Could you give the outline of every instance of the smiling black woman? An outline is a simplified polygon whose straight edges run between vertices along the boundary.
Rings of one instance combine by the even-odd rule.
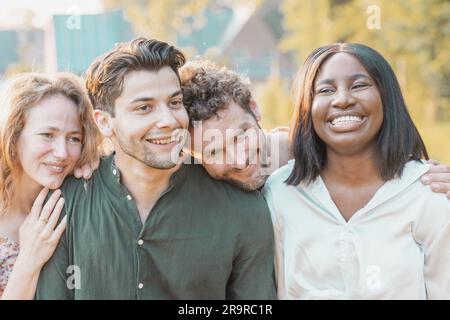
[[[306,60],[298,77],[296,115],[293,121],[293,139],[292,146],[295,160],[274,173],[267,182],[264,190],[272,215],[275,235],[276,269],[279,298],[287,299],[448,299],[450,292],[450,254],[448,248],[450,237],[450,203],[444,194],[436,194],[420,182],[420,178],[430,167],[420,159],[427,158],[425,146],[407,111],[396,77],[386,60],[375,50],[360,44],[335,44],[316,49]]]

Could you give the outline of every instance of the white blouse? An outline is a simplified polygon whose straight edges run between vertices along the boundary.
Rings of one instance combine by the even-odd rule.
[[[419,179],[430,167],[420,162],[408,162],[401,179],[394,179],[385,183],[365,206],[358,210],[347,223],[337,208],[320,176],[311,185],[288,186],[284,182],[290,174],[294,164],[293,159],[285,166],[276,171],[268,180],[263,191],[271,211],[275,238],[275,268],[277,279],[278,293],[279,299],[450,299],[450,202],[443,194],[433,193],[429,187],[422,184]]]

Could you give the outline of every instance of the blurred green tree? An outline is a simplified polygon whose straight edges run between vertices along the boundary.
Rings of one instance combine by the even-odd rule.
[[[319,46],[336,42],[360,42],[373,47],[387,58],[396,71],[407,101],[413,114],[420,121],[450,120],[450,54],[450,2],[446,0],[377,0],[368,2],[367,0],[283,0],[282,7],[287,34],[282,44],[283,49],[296,52],[300,60],[304,59],[308,53]]]
[[[249,3],[258,5],[262,0],[227,0],[225,1],[211,0],[115,0],[102,0],[106,9],[123,9],[126,15],[131,22],[137,35],[163,39],[168,42],[175,42],[177,31],[181,30],[186,27],[187,17],[195,17],[194,21],[200,23],[204,19],[203,12],[207,5],[216,2],[221,2],[233,6],[239,4],[241,5]]]
[[[261,109],[262,123],[262,128],[271,129],[280,126],[288,126],[292,112],[292,103],[288,88],[290,84],[276,76],[273,75],[265,82],[254,90],[254,95]]]

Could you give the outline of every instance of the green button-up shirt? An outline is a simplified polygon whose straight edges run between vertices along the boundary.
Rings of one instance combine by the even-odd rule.
[[[99,169],[88,182],[69,177],[62,186],[68,225],[53,256],[41,272],[36,295],[36,299],[275,299],[276,295],[273,275],[273,234],[269,212],[263,197],[257,192],[243,192],[226,183],[211,179],[200,165],[185,164],[171,177],[169,188],[157,201],[144,224],[141,222],[136,203],[125,187],[121,184],[120,173],[113,160],[113,155],[102,159]]]

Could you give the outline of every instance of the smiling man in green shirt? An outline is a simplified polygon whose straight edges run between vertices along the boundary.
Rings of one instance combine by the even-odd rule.
[[[178,70],[185,63],[185,56],[180,51],[163,42],[141,38],[119,46],[92,64],[87,74],[87,87],[95,109],[94,118],[103,135],[111,140],[115,153],[103,159],[99,168],[88,182],[69,178],[62,187],[68,224],[67,229],[51,259],[42,270],[37,291],[37,299],[272,299],[276,297],[273,275],[273,235],[269,212],[263,197],[256,192],[243,192],[224,182],[212,180],[200,165],[181,164],[180,156],[184,140],[184,133],[188,126],[188,116],[183,105]]]

